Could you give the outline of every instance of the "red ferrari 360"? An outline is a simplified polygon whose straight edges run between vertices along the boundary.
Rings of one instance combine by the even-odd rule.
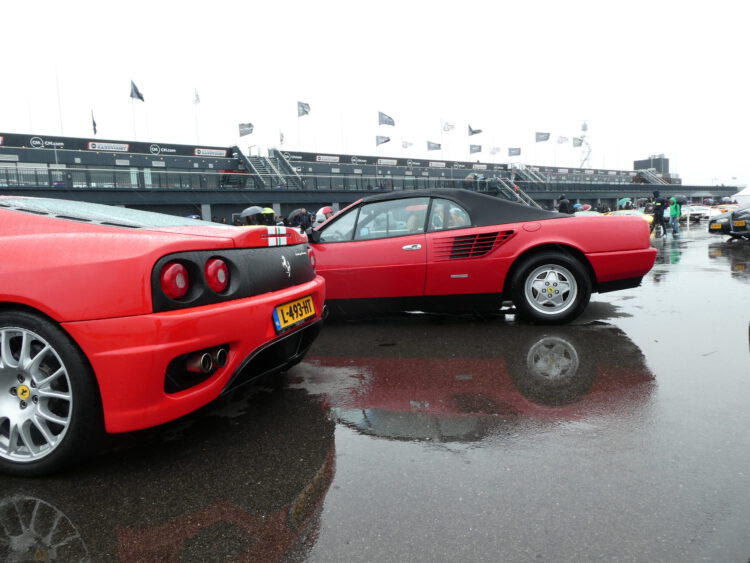
[[[654,263],[657,251],[650,244],[648,224],[638,217],[569,216],[466,190],[439,189],[431,190],[389,192],[361,199],[309,232],[315,252],[317,270],[327,281],[327,299],[333,312],[379,313],[405,310],[440,311],[446,310],[497,311],[505,301],[512,301],[518,313],[534,322],[550,324],[569,322],[584,311],[592,294],[637,287]]]
[[[0,471],[21,475],[38,475],[56,470],[88,453],[103,429],[114,434],[153,426],[182,416],[201,407],[227,391],[259,377],[282,371],[301,361],[319,332],[324,300],[324,280],[314,270],[306,238],[293,229],[266,226],[243,229],[131,209],[59,200],[0,196]]]

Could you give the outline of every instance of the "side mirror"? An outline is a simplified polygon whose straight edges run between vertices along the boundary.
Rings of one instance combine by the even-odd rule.
[[[321,238],[320,231],[315,230],[311,227],[309,227],[306,231],[309,240],[314,243],[319,243]]]

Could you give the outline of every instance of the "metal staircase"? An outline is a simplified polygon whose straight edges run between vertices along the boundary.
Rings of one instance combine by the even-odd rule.
[[[654,184],[665,185],[670,183],[660,177],[650,170],[638,170],[637,173],[639,177],[643,178],[646,182],[650,184]]]
[[[251,176],[257,188],[264,188],[268,186],[264,177],[247,156],[244,155],[238,146],[235,145],[230,147],[234,157],[240,161]]]
[[[288,188],[297,189],[303,189],[305,186],[302,178],[297,171],[286,158],[282,152],[276,149],[269,149],[269,160],[277,171],[286,179],[286,184]]]
[[[508,178],[498,177],[494,177],[492,180],[492,186],[498,188],[498,197],[501,196],[511,201],[542,209],[540,205]]]

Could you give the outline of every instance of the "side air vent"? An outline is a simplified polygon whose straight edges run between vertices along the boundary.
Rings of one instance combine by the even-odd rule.
[[[508,231],[481,233],[482,234],[457,236],[436,241],[436,251],[435,258],[438,260],[445,260],[477,258],[487,255],[512,237],[516,233],[510,230]]]

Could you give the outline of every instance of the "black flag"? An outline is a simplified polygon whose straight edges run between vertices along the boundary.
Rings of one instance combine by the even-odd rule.
[[[135,84],[131,79],[131,86],[130,97],[134,99],[140,99],[140,100],[145,102],[145,101],[144,97]]]
[[[536,132],[535,137],[535,142],[546,142],[550,137],[550,133],[546,132]]]
[[[386,136],[376,136],[376,146],[386,143],[390,141],[390,138]]]
[[[470,144],[469,147],[469,152],[471,153],[469,154],[482,152],[482,146],[480,145],[476,145]]]
[[[306,103],[298,101],[297,103],[298,107],[298,117],[305,116],[303,115],[308,115],[310,112],[310,105]]]
[[[468,135],[470,136],[482,133],[482,129],[472,129],[470,125],[468,125]]]
[[[427,150],[429,151],[436,150],[440,150],[441,148],[441,144],[432,142],[431,141],[427,141]]]
[[[93,134],[96,135],[97,133],[97,124],[94,118],[93,110],[91,110],[91,116],[92,122]]]
[[[508,148],[508,156],[520,156],[521,154],[521,148]]]
[[[378,117],[379,121],[379,125],[386,125],[395,126],[395,122],[394,119],[387,115],[382,112],[379,112]]]

